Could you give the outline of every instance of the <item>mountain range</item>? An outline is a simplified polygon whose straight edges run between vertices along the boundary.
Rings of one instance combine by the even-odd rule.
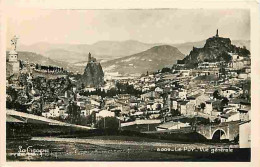
[[[199,41],[195,42],[189,42],[177,44],[159,43],[145,43],[133,40],[128,40],[126,41],[100,41],[90,45],[91,44],[52,44],[45,42],[41,42],[30,45],[25,45],[21,44],[18,48],[19,51],[26,51],[38,53],[42,55],[53,59],[60,60],[62,56],[72,58],[73,60],[64,60],[70,62],[68,63],[75,62],[80,62],[83,60],[87,60],[87,56],[90,51],[98,60],[105,60],[105,61],[126,56],[127,56],[141,52],[151,48],[152,47],[162,45],[169,45],[178,48],[180,52],[186,55],[191,51],[193,47],[199,48],[204,46],[206,40]],[[250,40],[232,40],[232,44],[242,47],[243,46],[250,50]]]
[[[129,40],[125,41],[100,41],[95,43],[91,45],[87,44],[52,44],[44,42],[42,42],[30,45],[19,45],[18,50],[24,51],[28,51],[38,53],[50,58],[57,60],[61,60],[66,61],[70,63],[80,62],[84,60],[87,61],[87,56],[90,51],[92,55],[93,55],[99,60],[109,60],[122,57],[127,56],[144,51],[154,46],[158,45],[160,44],[148,44],[137,41],[132,40]]]
[[[46,63],[52,63],[51,65],[55,64],[62,67],[67,69],[69,68],[73,71],[83,72],[85,67],[87,63],[87,56],[89,52],[99,61],[100,61],[105,70],[116,72],[125,73],[126,70],[132,69],[131,73],[144,73],[144,66],[153,71],[157,70],[165,65],[169,65],[174,63],[176,59],[185,57],[183,55],[188,55],[193,48],[194,47],[200,48],[204,46],[206,42],[206,40],[195,42],[190,42],[178,44],[174,44],[154,43],[153,44],[145,43],[133,40],[129,40],[125,41],[100,41],[93,44],[52,44],[44,42],[37,43],[30,45],[18,45],[17,51],[23,51],[22,57],[26,57],[35,61],[40,61]],[[232,40],[232,44],[240,47],[245,46],[250,50],[250,40]],[[134,64],[135,68],[128,68],[129,64]],[[118,63],[116,67],[112,66],[116,61]],[[40,58],[39,60],[32,58],[39,56]],[[142,60],[143,64],[138,61],[138,60]],[[144,62],[142,59],[149,60]],[[156,57],[160,56],[161,60]],[[176,54],[176,58],[173,58],[175,54]],[[149,55],[152,55],[149,59]],[[163,56],[167,56],[164,59]],[[133,57],[132,60],[129,58]],[[141,59],[138,57],[142,57]],[[160,51],[161,53],[157,52]]]

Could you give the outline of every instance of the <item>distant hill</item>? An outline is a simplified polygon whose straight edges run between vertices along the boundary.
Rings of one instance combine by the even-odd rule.
[[[87,57],[88,53],[81,53],[70,51],[69,51],[62,49],[51,49],[53,50],[49,50],[43,54],[49,58],[60,61],[63,61],[69,63],[74,63],[78,62],[87,61]]]
[[[130,55],[144,51],[154,46],[159,45],[157,44],[148,44],[137,41],[132,40],[129,40],[125,41],[100,41],[95,43],[91,45],[85,44],[52,44],[44,42],[37,43],[32,45],[20,45],[17,50],[25,51],[29,51],[41,54],[44,56],[49,57],[55,60],[59,60],[63,57],[67,62],[66,57],[66,56],[70,56],[67,58],[73,58],[73,61],[82,61],[89,52],[91,52],[96,58],[100,60],[101,59],[109,60]]]
[[[76,68],[65,62],[61,61],[53,60],[49,58],[47,58],[41,55],[42,54],[38,54],[31,52],[26,52],[22,51],[20,52],[19,50],[18,55],[18,59],[20,60],[27,61],[33,63],[37,63],[43,65],[49,65],[53,66],[62,67],[67,70],[72,71],[77,71],[80,70]],[[9,52],[6,52],[7,56]]]
[[[232,44],[238,46],[238,47],[242,47],[245,46],[250,52],[251,49],[250,44],[250,40],[232,40]]]
[[[143,43],[138,41],[132,40],[128,40],[126,41],[100,41],[91,45],[91,49],[90,50],[94,53],[98,55],[110,55],[121,56],[126,56],[141,52],[146,50],[154,46],[158,45],[160,44],[151,44]]]
[[[36,43],[31,45],[19,45],[17,50],[24,51],[34,52],[50,58],[54,60],[60,60],[65,61],[69,63],[75,63],[77,62],[82,63],[82,61],[87,61],[86,56],[90,51],[94,57],[95,56],[99,61],[106,61],[123,57],[139,53],[147,50],[155,46],[164,45],[169,45],[178,48],[179,51],[186,55],[188,55],[193,48],[194,47],[200,48],[204,46],[206,40],[195,42],[189,42],[178,44],[154,43],[149,44],[141,42],[134,40],[127,40],[125,41],[100,41],[90,45],[88,44],[52,44],[45,42]],[[250,50],[250,40],[233,40],[232,43],[238,46],[246,46],[246,48]]]
[[[189,53],[192,49],[194,47],[199,47],[197,48],[203,47],[206,41],[207,40],[202,40],[204,41],[193,42],[189,42],[177,44],[175,44],[171,45],[177,48],[178,48],[179,51],[186,55],[189,54]]]
[[[163,68],[168,66],[170,67],[179,59],[183,59],[184,55],[176,48],[169,45],[163,45],[159,46],[155,46],[145,51],[135,54],[121,58],[109,61],[102,63],[103,70],[106,72],[118,72],[121,74],[139,74],[146,73],[147,71],[151,72],[156,71]]]
[[[107,67],[112,68],[111,64],[113,59],[117,61],[121,58],[125,59],[125,57],[130,56],[144,52],[156,46],[167,45],[179,49],[177,50],[187,56],[193,48],[203,48],[206,42],[206,40],[195,42],[189,42],[178,44],[166,44],[158,43],[150,44],[137,41],[133,40],[128,40],[126,41],[100,41],[91,45],[87,44],[51,44],[46,42],[42,42],[31,45],[18,45],[17,50],[21,51],[25,51],[24,53],[30,54],[28,53],[34,54],[34,56],[42,56],[39,60],[45,61],[48,63],[60,64],[64,67],[66,66],[71,68],[70,71],[80,71],[82,74],[87,63],[87,56],[90,51],[97,59],[99,61]],[[250,40],[232,40],[232,44],[240,47],[245,46],[250,50]],[[119,69],[119,72],[123,72],[123,69]],[[52,61],[48,61],[48,59],[43,58],[48,58]],[[151,65],[155,67],[158,65]],[[134,71],[139,71],[138,69]]]

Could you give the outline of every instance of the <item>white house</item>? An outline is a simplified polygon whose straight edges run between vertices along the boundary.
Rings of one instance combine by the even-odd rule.
[[[43,111],[42,116],[47,118],[51,117],[51,116],[50,112],[44,112]]]
[[[157,132],[158,131],[169,130],[179,129],[184,127],[188,127],[190,126],[189,123],[175,122],[169,122],[162,124],[156,127]]]
[[[92,100],[91,98],[90,103],[95,106],[100,106],[100,102],[93,99]]]
[[[210,100],[206,101],[205,105],[206,104],[204,112],[209,115],[211,115],[213,110],[213,104],[214,100]]]
[[[245,80],[249,78],[250,78],[250,73],[240,73],[238,76],[239,79]]]
[[[115,117],[115,113],[107,110],[103,110],[99,111],[97,114],[96,112],[96,116],[97,120],[98,120],[105,117]]]
[[[155,90],[155,92],[159,93],[163,93],[163,89],[159,88],[161,87],[156,87]]]
[[[238,88],[232,87],[228,87],[230,88],[226,88],[222,89],[221,94],[225,97],[229,98],[235,95],[240,93],[241,92]]]
[[[190,75],[190,70],[180,70],[181,76],[186,77]]]
[[[178,104],[177,99],[173,99],[172,101],[172,105],[171,103],[172,107],[171,108],[176,110],[178,108]]]
[[[184,89],[182,89],[178,91],[178,98],[182,99],[186,99],[187,95],[187,91]]]
[[[182,115],[187,115],[187,105],[188,101],[183,101],[179,103],[179,110]]]
[[[247,109],[238,109],[238,111],[240,115],[240,120],[243,121],[249,121],[250,119],[250,114],[251,110]]]
[[[159,102],[154,102],[150,101],[152,102],[148,102],[146,108],[147,106],[147,110],[154,111],[155,110],[159,110],[163,108],[163,103]]]
[[[223,115],[221,115],[221,122],[227,122],[236,121],[240,120],[240,116],[239,112],[229,112]]]
[[[87,110],[83,109],[80,111],[82,116],[88,116],[89,114],[89,112]]]
[[[53,106],[55,107],[51,107],[49,111],[50,115],[50,117],[59,117],[60,115],[60,111],[58,106]]]

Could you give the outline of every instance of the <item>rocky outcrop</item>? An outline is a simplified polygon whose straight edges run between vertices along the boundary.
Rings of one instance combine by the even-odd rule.
[[[84,73],[81,78],[82,83],[87,87],[99,87],[103,85],[104,83],[104,72],[103,72],[101,64],[98,62],[97,62],[95,58],[91,57],[91,55],[89,55],[89,60],[87,65],[84,71]]]
[[[197,48],[193,47],[193,48],[189,55],[184,58],[183,61],[186,64],[194,64],[206,61],[210,62],[223,61],[229,62],[231,59],[231,57],[229,53],[233,53],[237,54],[241,56],[245,56],[245,57],[250,55],[250,51],[248,51],[245,47],[241,48],[231,44],[231,40],[228,38],[219,37],[218,35],[215,36],[210,38],[206,40],[206,42],[203,48]]]

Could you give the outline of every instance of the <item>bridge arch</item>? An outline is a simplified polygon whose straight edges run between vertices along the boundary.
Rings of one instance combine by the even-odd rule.
[[[227,134],[225,130],[221,128],[218,128],[213,131],[211,139],[214,140],[219,140],[228,139],[228,138]]]

